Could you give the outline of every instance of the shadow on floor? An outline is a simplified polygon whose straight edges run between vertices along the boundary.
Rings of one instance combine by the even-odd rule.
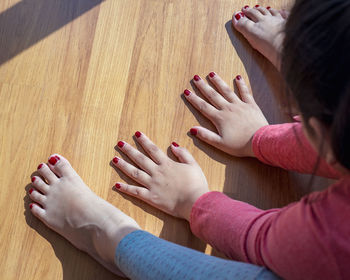
[[[6,10],[0,14],[0,66],[4,63],[35,44],[70,22],[97,6],[105,0],[23,0]]]

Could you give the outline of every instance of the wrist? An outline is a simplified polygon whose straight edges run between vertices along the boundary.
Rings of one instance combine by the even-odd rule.
[[[207,191],[202,191],[195,193],[196,194],[192,196],[190,200],[189,200],[183,205],[182,209],[181,213],[182,212],[180,216],[184,219],[190,222],[190,220],[192,209],[197,200],[204,194],[209,192],[209,190],[205,190]]]

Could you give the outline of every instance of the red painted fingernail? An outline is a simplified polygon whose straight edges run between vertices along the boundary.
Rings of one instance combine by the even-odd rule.
[[[187,97],[188,96],[192,93],[187,89],[185,91],[184,89],[184,93]]]
[[[243,78],[239,75],[237,75],[236,78],[236,80],[241,80]]]
[[[119,158],[115,157],[114,156],[113,161],[116,165],[119,161]]]
[[[55,165],[59,159],[58,157],[52,156],[51,158],[50,156],[49,162],[51,165]]]
[[[122,186],[118,183],[116,183],[115,186],[115,188],[120,189],[121,187]]]
[[[135,134],[135,135],[137,138],[141,137],[141,132],[140,131],[136,131]]]
[[[269,5],[267,8],[268,10],[272,8],[270,7]]]
[[[31,210],[33,206],[33,203],[32,202],[29,206]]]
[[[237,21],[240,20],[241,16],[239,12],[238,14],[235,15],[235,17]]]
[[[126,144],[122,141],[119,141],[117,145],[119,146],[117,147],[124,148],[122,147]]]
[[[255,5],[256,8],[260,7],[260,5]]]
[[[31,180],[33,183],[35,182],[36,178],[34,177],[32,177]]]
[[[216,73],[212,72],[208,75],[212,78],[216,75],[214,74]]]
[[[172,142],[172,145],[175,147],[179,147],[179,146],[176,142]]]
[[[43,165],[42,163],[38,165],[37,169],[41,169]]]
[[[245,9],[249,8],[249,5],[245,5],[247,6],[244,6],[244,10]]]
[[[197,75],[195,75],[194,78],[195,81],[198,81],[202,79]]]
[[[32,187],[29,191],[29,194],[31,194],[34,190]]]
[[[191,135],[195,135],[193,136],[197,135],[198,131],[196,128],[191,128],[190,131]]]

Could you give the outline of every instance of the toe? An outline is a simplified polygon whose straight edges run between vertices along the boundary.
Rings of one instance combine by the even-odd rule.
[[[245,30],[249,30],[254,24],[255,23],[248,18],[247,17],[246,18],[242,12],[238,12],[234,14],[232,20],[233,26],[240,32],[244,32]]]
[[[41,178],[37,176],[33,176],[32,179],[32,183],[35,187],[37,189],[43,193],[46,194],[48,192],[49,188],[49,187]]]
[[[270,13],[268,9],[262,6],[257,5],[257,6],[254,7],[259,11],[260,11],[261,14],[266,15],[270,15]]]
[[[58,179],[57,177],[46,164],[42,163],[40,165],[39,163],[38,170],[39,174],[50,184],[55,183]]]
[[[29,192],[30,198],[35,202],[43,206],[43,207],[47,206],[45,204],[46,200],[46,196],[42,194],[35,189],[30,189]]]
[[[255,22],[257,22],[263,19],[264,16],[257,8],[253,7],[255,8],[250,8],[244,9],[244,14],[250,19]]]
[[[30,206],[31,212],[38,218],[44,222],[45,222],[45,217],[46,211],[41,207],[37,204],[35,203],[31,203]]]
[[[48,161],[48,165],[51,170],[60,177],[65,176],[69,176],[76,173],[70,164],[69,161],[62,156],[57,154],[54,154],[50,156]]]

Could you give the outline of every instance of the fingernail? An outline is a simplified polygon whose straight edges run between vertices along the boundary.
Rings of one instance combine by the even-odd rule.
[[[237,21],[240,20],[241,16],[239,12],[238,14],[235,15],[235,18]]]
[[[260,5],[255,5],[256,8],[260,7]]]
[[[172,142],[172,145],[175,147],[179,147],[179,146],[176,142]]]
[[[126,144],[122,141],[119,141],[117,145],[119,146],[117,147],[124,148],[122,147]]]
[[[42,163],[38,165],[37,169],[41,169],[43,165]]]
[[[197,75],[195,75],[194,78],[195,81],[198,81],[202,79]]]
[[[197,135],[198,131],[196,128],[191,128],[190,131],[191,135],[195,135],[193,136]]]
[[[249,8],[249,5],[245,5],[247,6],[244,6],[244,10],[245,9]]]
[[[239,75],[237,75],[236,78],[236,80],[241,80],[243,78]]]
[[[29,191],[29,194],[31,194],[34,190],[32,187]]]
[[[272,8],[269,6],[265,9],[269,9],[268,10]]]
[[[187,97],[188,96],[192,93],[187,89],[185,91],[184,89],[184,93]]]
[[[32,203],[29,205],[30,209],[34,208],[33,207],[33,203]]]
[[[135,135],[137,138],[141,137],[141,132],[140,131],[136,131],[135,134]]]
[[[116,164],[119,162],[119,158],[115,157],[114,157],[112,161]]]
[[[120,189],[121,187],[122,186],[118,183],[116,183],[115,186],[115,188]]]
[[[212,72],[208,75],[212,78],[216,75],[214,74],[216,73]]]
[[[31,180],[33,183],[35,182],[36,178],[34,177],[32,177]]]
[[[55,165],[59,159],[59,158],[55,156],[51,156],[53,157],[50,157],[49,162],[51,165]]]

